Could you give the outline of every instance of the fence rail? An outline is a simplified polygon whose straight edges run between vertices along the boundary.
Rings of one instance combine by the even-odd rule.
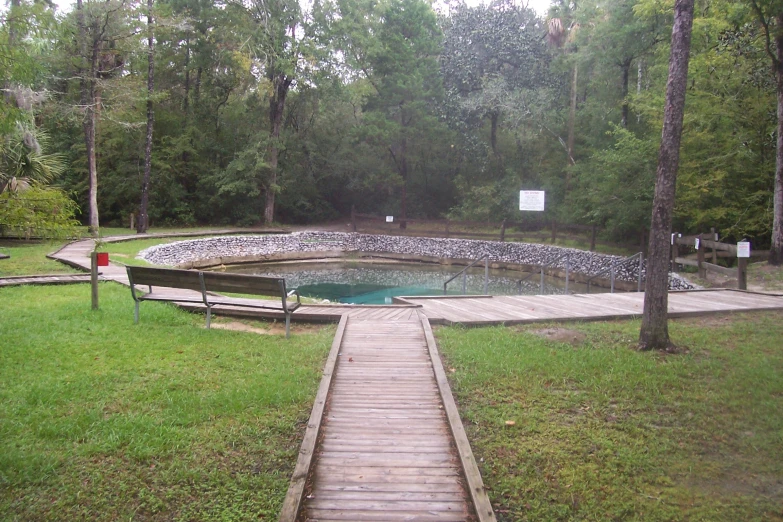
[[[671,261],[671,270],[675,273],[680,265],[697,267],[700,278],[706,278],[709,271],[736,277],[738,282],[738,289],[747,290],[747,268],[748,258],[737,257],[738,249],[737,245],[718,241],[718,235],[713,228],[709,234],[688,235],[672,234]],[[730,259],[737,258],[737,267],[725,267],[717,264],[718,258]],[[751,250],[750,257],[764,257],[769,255],[769,250]],[[695,253],[683,254],[683,250],[694,249]],[[712,263],[706,260],[708,254],[711,258]]]
[[[400,219],[394,222],[386,222],[386,216],[358,213],[352,208],[351,223],[353,232],[380,232],[399,235],[406,235],[412,233],[407,230],[408,225],[417,225],[425,228],[416,228],[415,234],[446,238],[455,237],[505,241],[509,239],[519,240],[535,238],[545,239],[549,238],[553,243],[559,236],[571,239],[585,239],[585,234],[589,234],[591,251],[595,250],[596,237],[601,228],[593,225],[537,221],[529,223],[511,222],[507,220],[495,222],[485,222],[441,219]],[[479,230],[495,229],[496,233]],[[544,230],[549,226],[549,232]]]

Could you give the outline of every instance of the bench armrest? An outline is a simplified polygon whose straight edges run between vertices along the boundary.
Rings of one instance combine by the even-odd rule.
[[[295,289],[288,292],[286,297],[288,298],[292,296],[292,295],[296,295],[298,304],[301,304],[300,294],[298,293],[298,289]]]

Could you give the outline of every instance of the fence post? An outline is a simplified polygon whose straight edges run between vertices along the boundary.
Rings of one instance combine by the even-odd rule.
[[[747,270],[748,258],[738,258],[738,289],[743,290],[747,290]]]
[[[640,253],[638,268],[637,285],[637,292],[641,292],[642,284],[642,275],[644,258],[644,254]]]
[[[712,262],[713,264],[717,264],[717,248],[713,247],[712,252]],[[711,230],[712,241],[717,242],[718,242],[718,236],[716,232],[714,227],[711,227],[710,232]]]
[[[544,293],[544,266],[543,263],[541,267],[540,284],[540,294],[543,295]]]
[[[569,285],[569,279],[570,261],[570,257],[566,256],[565,277],[565,295],[568,295]]]
[[[355,209],[355,205],[351,205],[351,219],[352,231],[355,232],[357,231]]]
[[[99,307],[98,292],[98,277],[97,258],[97,254],[94,250],[90,255],[91,261],[91,268],[90,272],[91,278],[91,293],[92,309],[96,311]]]
[[[500,242],[504,242],[506,227],[506,219],[504,218],[501,225],[500,236]]]
[[[678,243],[677,232],[671,234],[671,272],[677,272],[677,266],[676,259],[678,256],[679,245]]]
[[[489,256],[485,257],[485,269],[484,290],[484,295],[488,295],[488,280],[489,260]]]
[[[597,228],[595,224],[593,224],[592,227],[591,240],[590,245],[590,249],[588,249],[592,252],[595,251],[596,238],[596,234]]]
[[[703,239],[703,235],[699,233],[698,239],[697,258],[698,270],[698,274],[700,278],[706,278],[706,267],[704,267],[705,257]]]
[[[614,263],[612,263],[610,272],[611,288],[611,292],[609,293],[614,293],[615,287],[615,267]]]

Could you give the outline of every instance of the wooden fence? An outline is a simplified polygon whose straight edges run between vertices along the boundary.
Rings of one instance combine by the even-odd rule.
[[[671,265],[672,271],[676,272],[679,265],[692,266],[697,268],[699,277],[706,278],[708,270],[737,278],[738,282],[738,288],[743,290],[747,289],[747,268],[748,258],[737,257],[737,245],[722,242],[718,241],[718,234],[712,228],[709,234],[690,235],[672,234]],[[719,258],[729,259],[737,258],[737,267],[726,267],[717,264]],[[751,250],[750,257],[764,257],[769,255],[769,250]],[[709,256],[711,262],[706,261]]]
[[[438,219],[406,219],[388,223],[385,216],[357,213],[352,208],[351,223],[353,232],[380,233],[395,235],[411,235],[449,238],[453,237],[499,241],[514,240],[518,241],[536,239],[541,240],[550,239],[553,243],[559,237],[570,239],[582,240],[589,236],[591,252],[595,249],[596,237],[599,227],[592,225],[584,225],[561,223],[554,221],[547,223],[541,221],[529,223],[517,223],[504,220],[500,222],[484,222]],[[548,232],[544,229],[548,224],[550,228]],[[408,229],[408,225],[413,225],[412,229]]]

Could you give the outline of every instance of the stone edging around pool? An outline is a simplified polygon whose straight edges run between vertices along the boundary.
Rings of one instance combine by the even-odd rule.
[[[175,266],[182,268],[204,268],[223,265],[266,261],[309,260],[350,256],[369,257],[382,257],[387,259],[461,265],[489,255],[492,268],[508,268],[527,271],[548,262],[566,252],[570,254],[570,267],[572,280],[581,281],[599,272],[622,257],[574,249],[537,244],[475,240],[373,235],[353,233],[305,231],[282,235],[246,236],[226,236],[182,241],[154,246],[140,252],[138,257],[153,264]],[[618,268],[616,277],[623,289],[636,290],[638,263],[634,262]],[[693,285],[676,274],[670,274],[669,285],[672,290],[695,289]],[[550,275],[564,277],[565,263],[565,258],[546,271]]]

